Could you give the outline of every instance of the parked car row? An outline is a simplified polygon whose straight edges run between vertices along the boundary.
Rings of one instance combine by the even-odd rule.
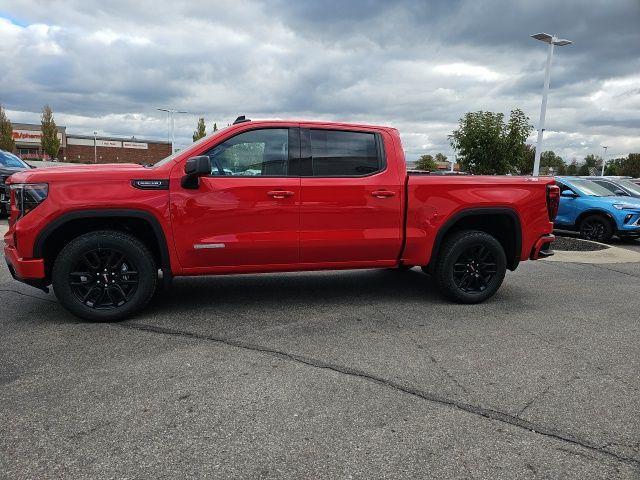
[[[596,241],[607,242],[615,235],[622,239],[640,237],[640,186],[626,178],[614,177],[556,177],[556,183],[559,187],[561,192],[559,210],[555,222],[555,228],[577,231],[583,238]]]

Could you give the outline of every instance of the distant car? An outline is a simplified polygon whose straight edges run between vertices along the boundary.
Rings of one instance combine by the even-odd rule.
[[[560,200],[558,214],[554,223],[556,228],[578,231],[583,238],[602,242],[608,242],[614,234],[622,238],[631,238],[640,236],[640,199],[632,198],[628,196],[617,196],[604,187],[591,180],[573,177],[556,177],[556,183],[560,189]]]
[[[6,151],[0,150],[0,215],[7,215],[9,211],[10,191],[8,185],[4,184],[7,178],[14,173],[32,168],[32,167],[15,155]]]
[[[628,196],[638,198],[640,198],[640,185],[633,182],[630,178],[618,177],[593,177],[588,179],[605,188],[615,195],[618,196]]]

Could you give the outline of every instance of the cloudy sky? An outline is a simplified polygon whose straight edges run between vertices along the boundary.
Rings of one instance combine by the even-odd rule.
[[[0,100],[13,122],[38,122],[43,103],[52,105],[59,125],[66,125],[70,132],[158,138],[167,138],[167,118],[156,108],[167,107],[193,112],[177,117],[177,143],[189,143],[199,114],[204,114],[208,124],[226,125],[240,113],[252,118],[301,118],[377,123],[399,128],[410,160],[423,153],[452,153],[447,138],[464,112],[479,110],[506,112],[519,106],[537,126],[547,46],[528,37],[531,33],[548,32],[573,40],[575,44],[557,49],[553,65],[545,145],[568,159],[601,152],[605,143],[613,156],[640,150],[640,0],[355,0],[191,1],[131,0],[0,0]]]

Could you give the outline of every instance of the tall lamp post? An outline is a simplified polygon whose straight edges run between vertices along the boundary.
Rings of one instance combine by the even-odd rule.
[[[190,112],[180,111],[173,109],[158,108],[157,110],[167,112],[169,116],[170,126],[170,133],[172,149],[172,154],[175,153],[175,145],[174,128],[175,124],[174,121],[174,117],[176,113],[185,114]]]
[[[605,168],[606,161],[607,157],[606,158],[608,146],[602,146],[602,147],[604,150],[603,158],[602,163],[602,167],[601,176],[604,176]]]
[[[548,94],[550,81],[550,69],[554,50],[554,46],[564,46],[573,43],[572,41],[560,38],[544,33],[539,33],[530,36],[533,38],[549,44],[546,64],[545,75],[539,124],[538,127],[538,134],[533,173],[533,176],[539,176],[540,159],[542,151],[542,146]]]
[[[94,136],[94,163],[97,163],[97,131],[95,131],[93,132]]]

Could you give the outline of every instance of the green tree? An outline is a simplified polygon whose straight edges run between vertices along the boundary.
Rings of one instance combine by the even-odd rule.
[[[217,123],[214,122],[213,127],[213,128],[212,132],[216,132],[218,130]]]
[[[584,157],[584,162],[578,169],[578,174],[581,176],[599,175],[602,165],[602,157],[592,154],[590,154]]]
[[[614,159],[607,162],[605,169],[605,175],[613,175],[611,176],[623,175],[619,172],[621,172],[623,166],[627,160],[627,157],[622,157]]]
[[[435,156],[435,162],[439,163],[443,163],[447,161],[447,156],[441,153],[437,153]]]
[[[520,109],[513,109],[510,115],[509,120],[505,125],[504,114],[491,112],[468,112],[464,117],[460,119],[458,128],[448,137],[452,146],[458,153],[458,161],[462,170],[475,174],[496,174],[519,173],[527,153],[525,141],[533,129],[528,118]]]
[[[553,168],[553,173],[557,175],[566,175],[566,165],[564,161],[560,156],[556,155],[552,150],[542,152],[540,162],[541,170],[545,169],[548,173],[550,168]]]
[[[41,140],[42,148],[47,155],[52,159],[57,157],[60,147],[60,140],[57,135],[57,127],[53,115],[53,113],[49,105],[44,105],[41,118],[41,124],[42,138]]]
[[[433,171],[437,170],[437,165],[432,155],[426,154],[420,157],[416,163],[416,169],[419,170],[429,171]]]
[[[530,175],[533,173],[533,169],[535,157],[535,147],[529,144],[525,144],[523,150],[523,154],[518,165],[516,167],[517,173],[524,175]]]
[[[197,128],[194,132],[192,137],[194,142],[206,136],[206,130],[205,121],[203,117],[200,117],[198,121]]]
[[[620,175],[631,176],[635,178],[640,177],[640,153],[631,153],[624,162],[620,169]]]
[[[10,121],[7,117],[4,108],[0,104],[0,150],[3,150],[11,152],[15,149],[15,143],[12,137],[12,133],[13,129],[12,125]]]
[[[576,176],[578,173],[577,161],[574,159],[567,167],[566,174],[569,176]]]

